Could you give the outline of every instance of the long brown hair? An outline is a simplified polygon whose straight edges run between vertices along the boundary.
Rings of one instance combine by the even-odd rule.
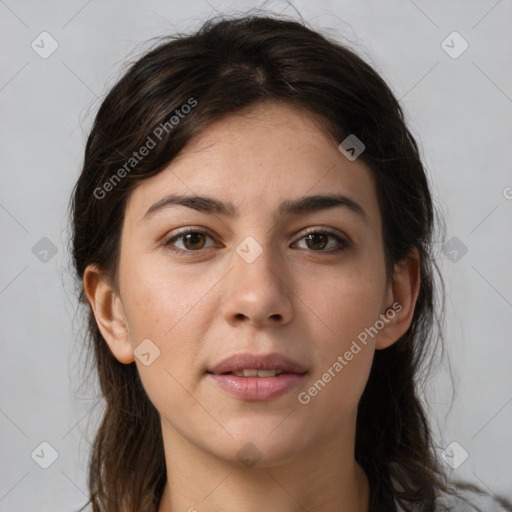
[[[437,216],[416,140],[407,127],[400,104],[382,78],[350,48],[308,27],[304,22],[270,15],[249,13],[241,16],[219,17],[206,21],[195,34],[165,37],[129,67],[102,102],[86,144],[84,165],[72,194],[72,254],[79,290],[79,302],[88,305],[81,282],[87,265],[97,264],[117,287],[120,238],[127,196],[140,182],[161,172],[198,134],[216,120],[262,101],[285,101],[314,115],[330,135],[340,142],[353,133],[366,147],[360,157],[369,165],[375,177],[383,228],[385,260],[388,277],[392,279],[394,264],[406,258],[411,249],[417,248],[420,258],[421,285],[411,325],[406,333],[388,349],[376,351],[371,372],[358,409],[355,456],[369,478],[371,510],[378,510],[384,495],[397,499],[404,510],[438,511],[435,500],[440,493],[453,492],[435,455],[429,424],[418,391],[419,377],[442,347],[444,288],[432,251]],[[166,479],[166,470],[159,414],[144,391],[135,365],[117,362],[103,338],[89,306],[86,339],[94,361],[105,408],[90,454],[88,482],[93,511],[156,512]],[[134,152],[147,143],[149,136],[156,144],[142,160],[127,165]],[[171,116],[179,116],[179,123],[170,123]],[[183,114],[183,106],[195,104]]]

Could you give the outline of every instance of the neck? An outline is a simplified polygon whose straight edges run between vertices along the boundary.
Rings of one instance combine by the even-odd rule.
[[[163,429],[167,470],[167,480],[157,512],[211,512],[221,510],[228,512],[255,512],[263,510],[267,512],[302,512],[309,509],[318,512],[369,512],[369,484],[365,473],[353,456],[353,442],[347,446],[338,443],[325,443],[308,453],[303,453],[286,461],[268,463],[262,466],[258,464],[248,468],[215,456],[186,441],[167,425],[167,430]]]

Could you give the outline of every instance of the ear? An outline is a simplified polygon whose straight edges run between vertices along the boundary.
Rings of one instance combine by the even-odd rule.
[[[396,264],[394,271],[393,281],[388,292],[389,302],[385,313],[380,317],[385,316],[384,326],[380,331],[377,338],[375,347],[377,350],[387,348],[398,340],[408,329],[412,320],[420,287],[420,260],[418,250],[414,247],[409,254],[403,261]]]
[[[112,353],[118,361],[124,364],[128,364],[134,362],[134,355],[132,346],[130,340],[129,331],[123,308],[119,295],[109,281],[95,265],[89,265],[84,272],[83,282],[84,288],[88,301],[95,316],[96,322],[100,330]]]

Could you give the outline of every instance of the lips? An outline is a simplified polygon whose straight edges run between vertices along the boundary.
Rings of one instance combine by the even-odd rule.
[[[220,374],[225,374],[237,372],[242,372],[245,370],[276,370],[281,373],[301,374],[307,372],[300,364],[285,356],[277,353],[273,353],[260,355],[243,353],[233,355],[217,363],[207,370],[207,373]]]
[[[289,392],[301,383],[307,373],[303,366],[287,357],[277,353],[260,355],[248,354],[235,354],[212,366],[206,373],[208,380],[225,392],[238,399],[249,401],[266,401],[274,399]]]

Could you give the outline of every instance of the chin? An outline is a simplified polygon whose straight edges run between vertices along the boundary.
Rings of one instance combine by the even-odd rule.
[[[302,450],[307,449],[307,440],[304,435],[304,429],[291,432],[289,426],[285,429],[284,422],[281,424],[282,430],[278,433],[279,427],[275,427],[280,423],[275,421],[260,424],[254,422],[250,427],[237,429],[233,428],[227,430],[234,436],[220,445],[216,444],[214,451],[216,455],[229,463],[239,466],[265,468],[276,467],[290,462],[296,458]]]

